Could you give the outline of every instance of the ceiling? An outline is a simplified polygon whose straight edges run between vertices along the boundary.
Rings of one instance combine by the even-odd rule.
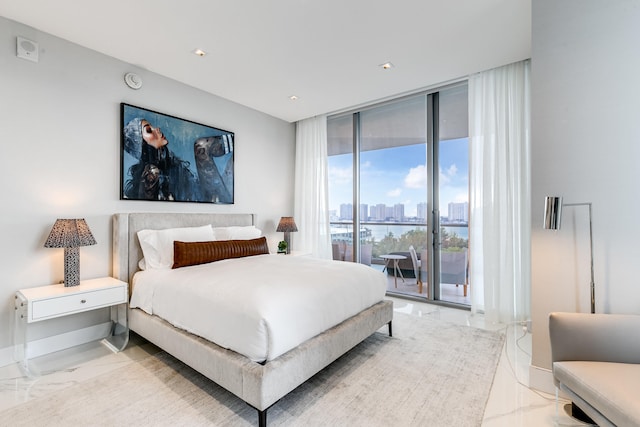
[[[0,0],[0,15],[167,77],[290,122],[321,114],[334,112],[412,92],[462,78],[473,73],[531,57],[531,0],[189,0],[169,1],[147,0]],[[192,52],[198,47],[208,54],[201,58]],[[386,70],[379,66],[389,60],[395,66]]]

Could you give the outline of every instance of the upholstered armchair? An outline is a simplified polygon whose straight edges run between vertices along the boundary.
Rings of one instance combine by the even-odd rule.
[[[640,426],[640,315],[569,313],[550,313],[549,322],[553,377],[556,386],[570,397],[573,403],[600,426]]]

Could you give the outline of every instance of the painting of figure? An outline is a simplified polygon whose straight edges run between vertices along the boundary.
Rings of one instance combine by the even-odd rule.
[[[121,103],[121,199],[229,204],[234,203],[234,133],[127,104]]]

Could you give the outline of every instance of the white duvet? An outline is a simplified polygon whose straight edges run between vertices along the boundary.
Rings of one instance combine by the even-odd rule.
[[[382,300],[386,290],[386,280],[383,274],[367,266],[355,263],[325,260],[301,256],[259,255],[170,270],[153,269],[139,272],[134,276],[130,306],[158,316],[178,327],[244,355],[254,361],[271,360],[318,334]]]

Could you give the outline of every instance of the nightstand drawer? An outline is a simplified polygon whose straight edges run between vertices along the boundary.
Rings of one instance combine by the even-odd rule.
[[[63,295],[52,298],[38,300],[32,302],[30,321],[35,321],[62,316],[117,304],[127,302],[126,285],[119,287],[94,290],[90,292],[76,293],[68,295]]]

